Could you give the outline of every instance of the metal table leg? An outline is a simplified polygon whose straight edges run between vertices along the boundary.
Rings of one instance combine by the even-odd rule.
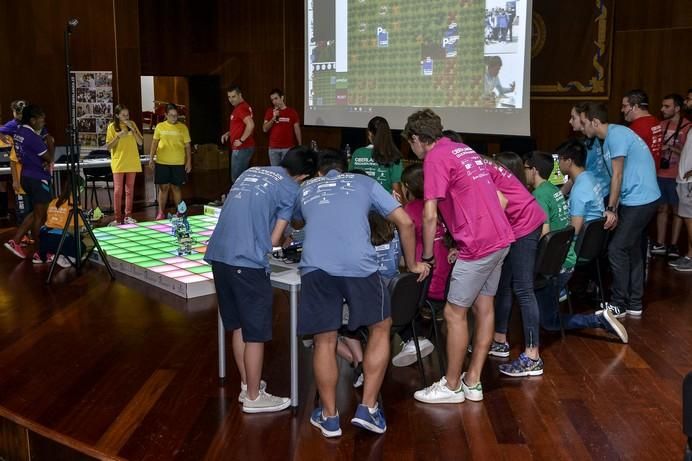
[[[297,324],[298,296],[298,287],[294,286],[291,286],[290,291],[290,356],[291,378],[291,404],[294,409],[298,407],[298,347]]]
[[[225,331],[221,317],[219,312],[217,312],[218,346],[218,357],[219,379],[219,385],[222,386],[225,384],[226,372],[226,352],[225,335]]]

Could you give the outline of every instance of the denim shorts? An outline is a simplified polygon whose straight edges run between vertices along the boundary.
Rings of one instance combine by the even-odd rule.
[[[365,277],[353,277],[333,276],[321,270],[315,270],[301,276],[301,295],[298,313],[298,334],[314,334],[339,330],[343,323],[343,305],[345,300],[348,305],[348,323],[347,330],[354,331],[360,327],[372,325],[390,317],[390,299],[386,282],[377,272]]]
[[[659,201],[659,205],[677,205],[679,200],[678,195],[676,189],[676,178],[667,178],[657,177],[658,184],[661,194]]]
[[[270,274],[264,269],[251,268],[228,265],[224,263],[212,261],[212,268],[221,317],[226,330],[236,330],[240,327],[244,342],[266,342],[272,340],[272,325],[273,291],[270,280]]]

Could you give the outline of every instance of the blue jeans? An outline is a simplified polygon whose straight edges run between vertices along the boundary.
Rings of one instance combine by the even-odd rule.
[[[526,347],[539,347],[539,327],[540,319],[539,310],[534,290],[534,268],[538,243],[542,226],[511,244],[510,250],[504,262],[495,301],[495,332],[507,334],[512,305],[512,292],[516,295],[522,316],[524,337]]]
[[[249,148],[235,150],[232,149],[230,171],[231,169],[231,183],[234,183],[237,179],[243,172],[249,168],[250,160],[254,152],[254,147]]]
[[[268,151],[269,160],[271,166],[279,166],[282,160],[286,154],[291,148],[269,148]]]
[[[590,328],[605,328],[603,317],[592,314],[560,314],[558,297],[561,290],[566,287],[568,282],[574,272],[571,270],[566,272],[561,273],[557,278],[550,281],[543,287],[535,291],[535,293],[540,312],[540,321],[541,327],[548,331],[560,331],[560,317],[561,315],[565,330],[570,330]]]

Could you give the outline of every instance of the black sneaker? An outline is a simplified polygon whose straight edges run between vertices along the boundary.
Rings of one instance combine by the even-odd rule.
[[[643,312],[643,310],[640,306],[640,308],[627,308],[626,313],[628,316],[637,317],[641,317]]]
[[[678,258],[680,257],[680,253],[679,249],[677,245],[670,245],[668,248],[668,257],[673,258]]]
[[[612,313],[615,318],[624,318],[628,313],[626,309],[616,305],[607,302],[600,304],[601,309],[595,312],[596,315],[601,315],[604,309],[608,309]]]

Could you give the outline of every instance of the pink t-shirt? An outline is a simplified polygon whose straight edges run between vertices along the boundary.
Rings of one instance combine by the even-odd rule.
[[[541,226],[547,219],[545,212],[525,186],[508,169],[489,160],[485,159],[484,161],[491,176],[498,190],[504,194],[508,202],[505,212],[513,231],[515,239],[519,239],[531,233]]]
[[[442,222],[438,222],[433,247],[433,253],[435,260],[435,265],[432,271],[432,276],[428,292],[428,298],[435,300],[445,300],[445,295],[446,283],[451,270],[451,266],[447,260],[448,250],[444,244],[444,236],[447,229]],[[412,200],[403,207],[414,223],[415,228],[416,246],[416,260],[421,260],[423,249],[423,240],[422,233],[424,200]]]
[[[462,143],[457,144],[446,138],[441,138],[427,154],[424,160],[424,195],[426,200],[438,199],[438,208],[451,234],[457,243],[459,251],[459,260],[477,260],[506,247],[515,241],[511,227],[497,197],[497,189],[481,157],[469,147]]]

